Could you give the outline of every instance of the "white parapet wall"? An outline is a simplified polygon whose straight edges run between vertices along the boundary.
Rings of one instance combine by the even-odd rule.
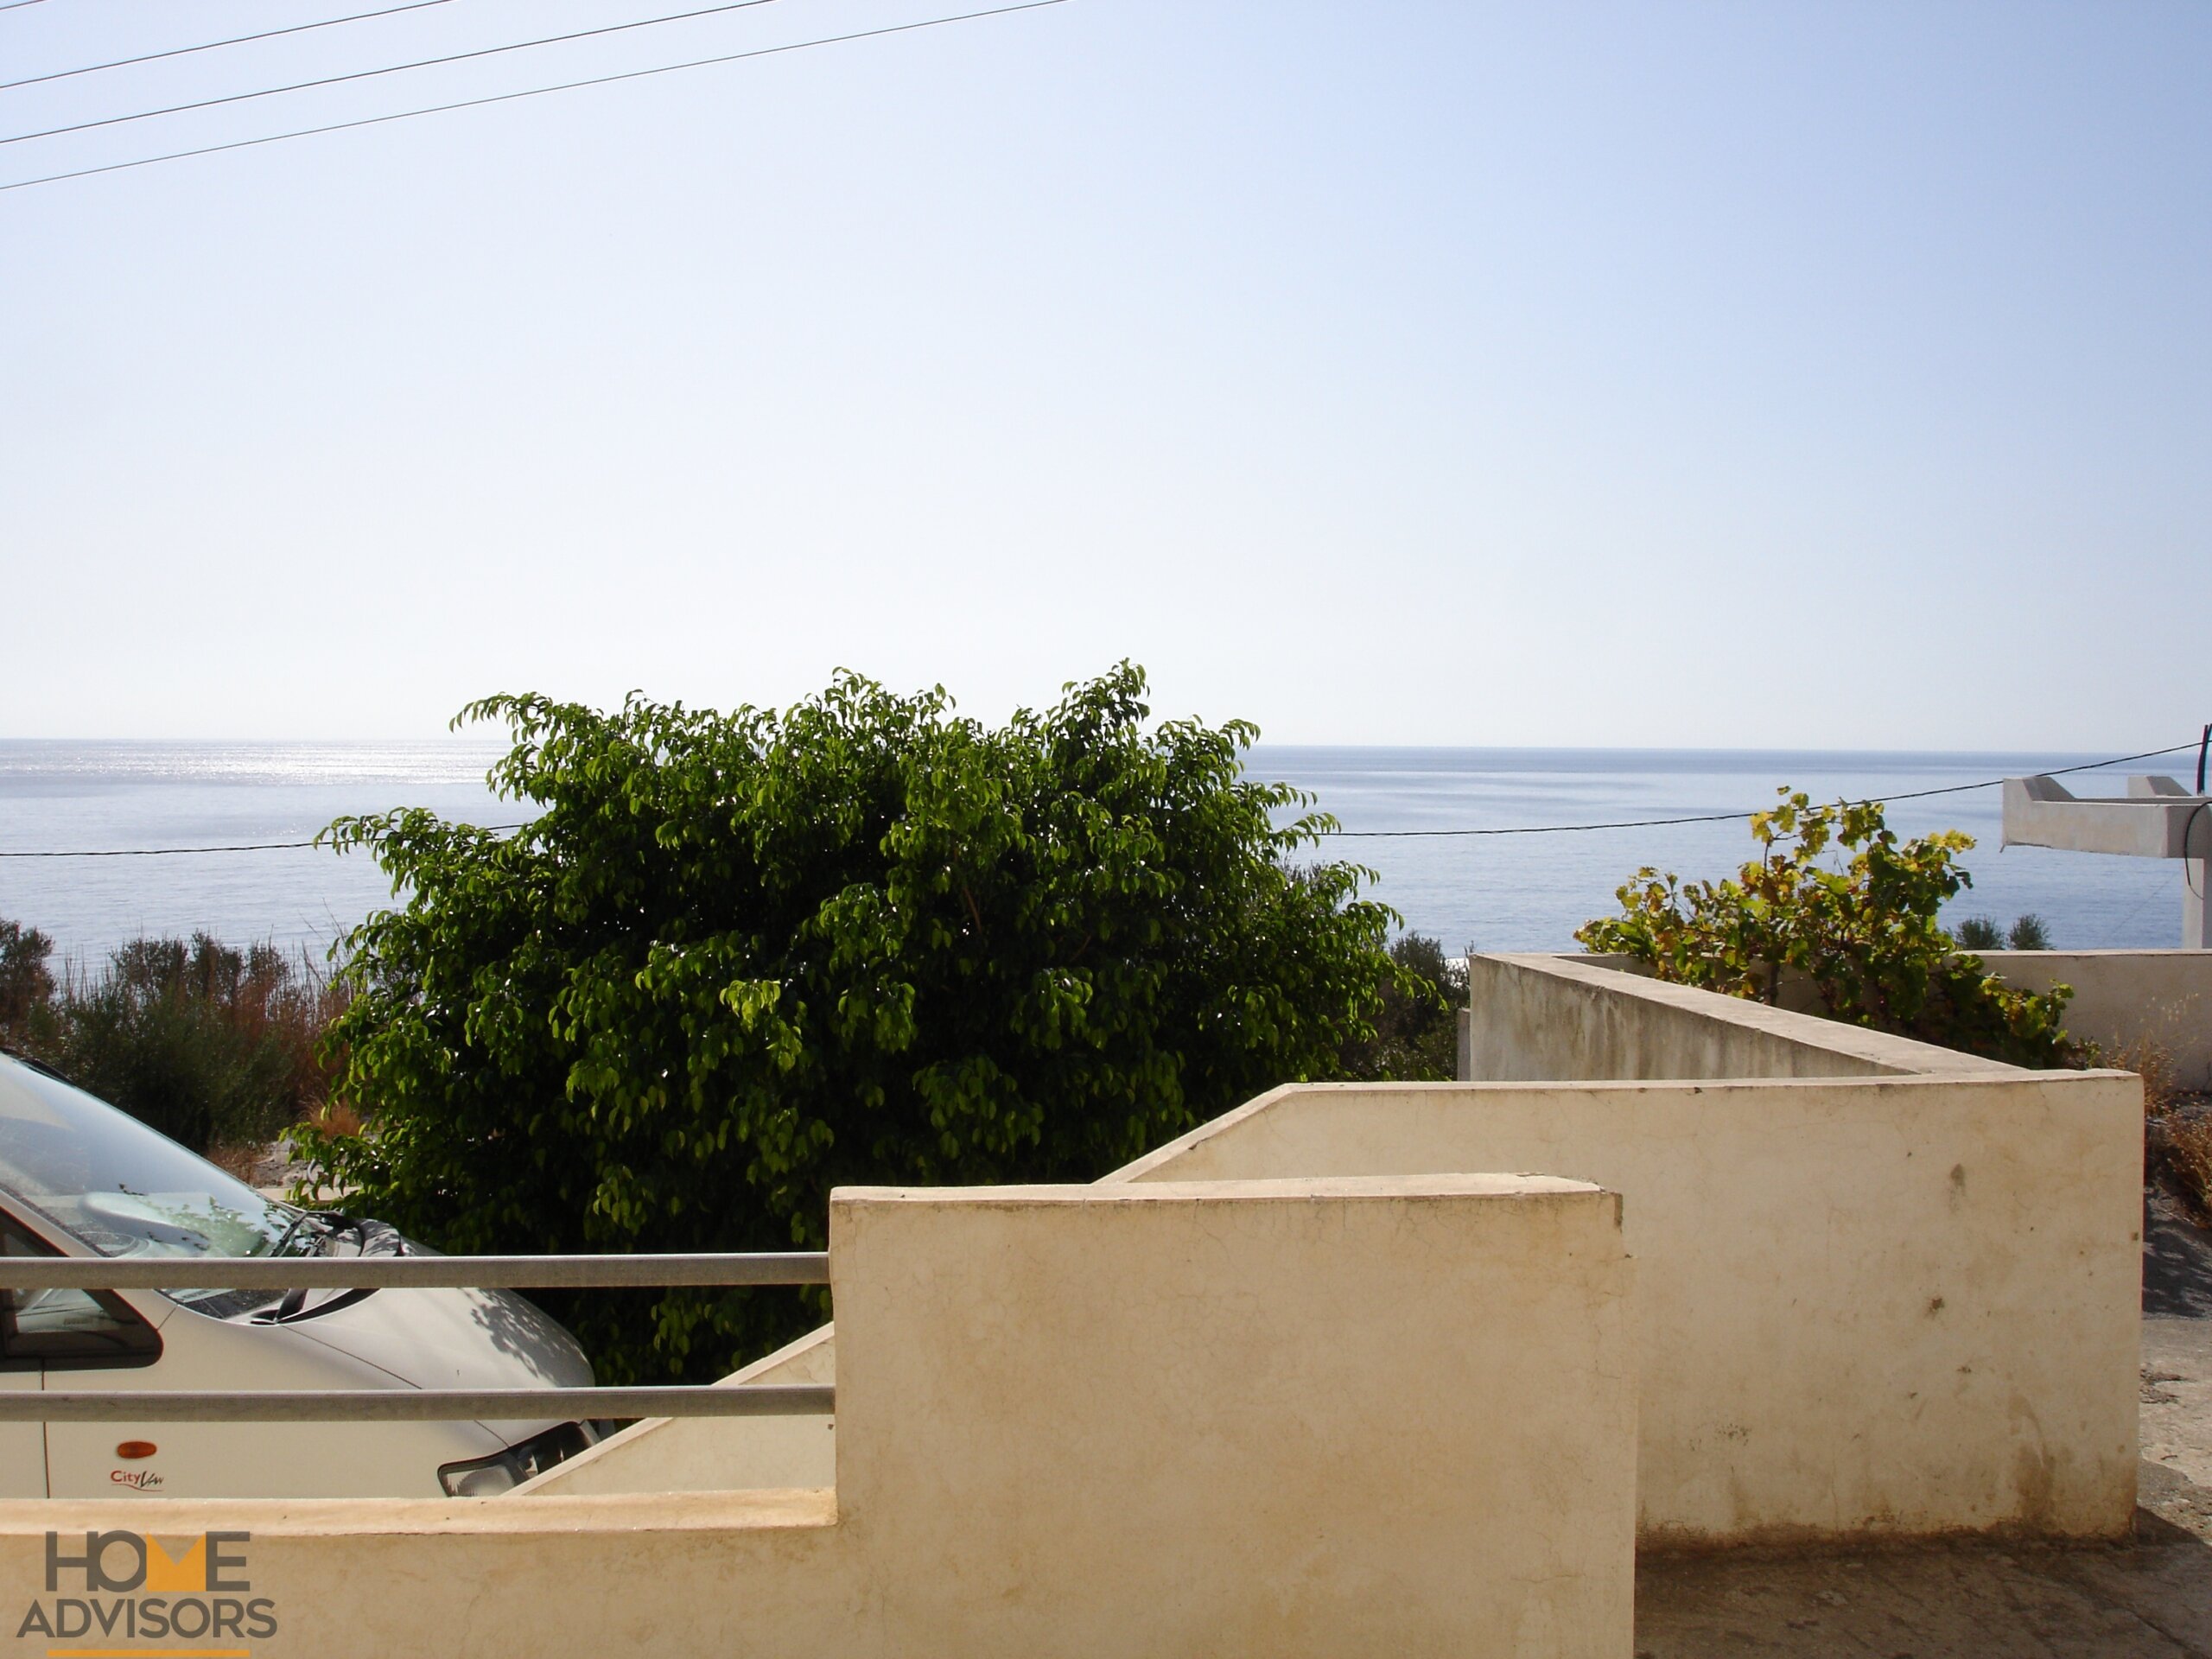
[[[1779,1544],[1989,1531],[2050,1536],[2125,1537],[2136,1504],[2140,1086],[2123,1073],[2007,1076],[1566,1084],[1295,1085],[1262,1097],[1140,1163],[1133,1178],[1220,1179],[1461,1165],[1556,1170],[1623,1193],[1625,1236],[1637,1268],[1640,1383],[1639,1528],[1647,1546]]]
[[[2162,1069],[2177,1087],[2197,1090],[2212,1090],[2212,950],[1992,950],[1975,953],[2008,985],[2040,992],[2063,982],[2073,990],[2063,1020],[2070,1034],[2098,1044],[2107,1063],[2136,1070]]]
[[[1894,1035],[1656,980],[1608,959],[1544,955],[1475,955],[1467,959],[1471,986],[1469,1029],[1463,1045],[1463,1081],[1581,1081],[1981,1074],[2016,1068]]]
[[[832,1281],[841,1317],[835,1490],[466,1501],[17,1503],[0,1504],[0,1613],[11,1630],[64,1598],[108,1610],[143,1595],[87,1596],[77,1568],[47,1589],[50,1533],[73,1555],[87,1531],[128,1528],[173,1541],[227,1530],[222,1550],[276,1629],[251,1644],[264,1659],[656,1655],[1135,1658],[1195,1654],[1627,1656],[1631,1653],[1636,1413],[1633,1318],[1617,1195],[1556,1178],[1440,1177],[839,1192],[831,1202]]]
[[[1646,1542],[1847,1541],[1872,1535],[1994,1531],[2059,1536],[2122,1536],[2134,1503],[2142,1095],[2139,1079],[2121,1072],[2037,1072],[1557,957],[1475,957],[1475,1055],[1484,1073],[1529,1080],[1453,1085],[1299,1085],[1272,1092],[1106,1179],[1122,1181],[1487,1169],[1539,1170],[1596,1182],[1624,1194],[1643,1350],[1639,1514]],[[534,1484],[545,1492],[757,1484],[784,1465],[787,1446],[748,1421],[643,1424]],[[764,1381],[821,1381],[836,1369],[835,1337],[827,1328],[743,1375]],[[827,1479],[829,1447],[804,1443]]]

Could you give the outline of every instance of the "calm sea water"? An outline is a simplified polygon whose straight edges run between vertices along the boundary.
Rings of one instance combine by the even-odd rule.
[[[497,747],[466,741],[321,744],[73,742],[0,741],[0,851],[190,846],[305,839],[337,816],[413,804],[478,823],[509,823],[520,815],[483,783]],[[1436,749],[1265,746],[1254,753],[1252,772],[1299,784],[1350,830],[1553,825],[1746,810],[1767,804],[1783,783],[1827,798],[1877,797],[2070,766],[2097,757],[2075,754]],[[44,928],[68,957],[88,962],[137,934],[211,934],[320,950],[390,894],[383,876],[364,858],[305,849],[181,857],[0,861],[0,915]],[[1564,950],[1581,921],[1612,908],[1611,890],[1642,864],[1705,876],[1732,870],[1751,844],[1741,823],[1464,839],[1332,841],[1330,850],[1376,871],[1375,893],[1450,950]],[[1976,882],[1955,913],[2044,917],[2062,949],[2178,944],[2181,872],[2174,863],[1998,847],[1999,791],[1991,789],[1895,805],[1891,822],[1909,833],[1956,826],[1981,842],[1967,861]],[[2124,792],[2124,771],[2077,777],[2077,793]]]

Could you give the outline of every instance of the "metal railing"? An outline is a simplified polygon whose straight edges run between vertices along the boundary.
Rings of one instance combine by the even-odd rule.
[[[283,1290],[466,1287],[580,1288],[823,1285],[830,1282],[827,1253],[469,1256],[419,1255],[335,1258],[163,1257],[0,1257],[0,1290]],[[0,1421],[194,1421],[205,1422],[490,1421],[834,1414],[836,1390],[831,1386],[752,1384],[475,1389],[374,1389],[316,1390],[97,1390],[0,1391]]]

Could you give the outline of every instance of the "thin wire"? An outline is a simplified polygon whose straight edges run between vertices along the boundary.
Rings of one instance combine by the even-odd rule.
[[[320,837],[307,840],[275,842],[228,844],[213,846],[89,850],[86,851],[0,851],[0,858],[39,859],[106,858],[167,856],[295,849],[315,848],[323,844]],[[527,827],[523,823],[480,827],[486,833],[506,833]]]
[[[2116,926],[2107,929],[2103,936],[2101,948],[2109,948],[2119,939],[2124,937],[2133,924],[2161,894],[2155,893],[2145,894]]]
[[[1067,0],[1022,0],[1022,3],[842,35],[597,77],[193,149],[0,184],[0,193],[286,141],[580,89],[642,79],[666,73],[983,19],[1067,3]],[[745,3],[762,3],[765,0],[745,0]]]
[[[214,41],[183,47],[0,83],[0,92],[132,66],[208,51],[449,3],[451,0],[410,0],[408,3],[290,26]]]
[[[1498,828],[1385,830],[1331,830],[1321,833],[1338,838],[1463,837],[1567,833],[1745,820],[1757,815],[1753,810],[1631,821]],[[2187,751],[2196,746],[2186,744],[2122,757],[2060,768],[2039,775],[2056,776],[2112,766]],[[1998,779],[1880,797],[1883,803],[1930,798],[1999,786],[2007,780]],[[1844,804],[1860,805],[1871,804],[1874,798]]]
[[[6,0],[6,3],[0,3],[0,10],[13,10],[29,5],[42,3],[42,0]]]
[[[616,34],[765,5],[772,0],[725,0],[720,3],[688,11],[497,46],[243,92],[26,133],[0,137],[1,145],[83,131],[307,90],[368,79],[416,69],[480,59],[550,45]]]
[[[1752,810],[1677,817],[1582,824],[1446,830],[1375,831],[1326,831],[1323,833],[1344,837],[1428,836],[1489,836],[1541,834],[1665,826],[1683,823],[1746,819],[1755,815]],[[322,843],[318,838],[306,841],[200,847],[80,851],[0,851],[0,858],[63,858],[161,856],[314,848]],[[2180,746],[2061,768],[2038,775],[2056,776],[2112,766],[2182,752],[2194,746]],[[1885,802],[1918,798],[1996,786],[2007,780],[2000,779],[1884,797]],[[481,827],[486,833],[505,833],[529,827],[524,823]]]

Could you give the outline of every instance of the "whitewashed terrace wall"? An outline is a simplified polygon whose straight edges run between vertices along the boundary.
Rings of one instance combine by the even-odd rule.
[[[1636,1414],[1630,1287],[1615,1195],[1566,1180],[1447,1177],[1254,1184],[841,1192],[831,1201],[832,1283],[842,1323],[835,1490],[475,1501],[0,1503],[0,1589],[11,1625],[43,1583],[47,1534],[128,1526],[163,1537],[239,1529],[252,1593],[275,1603],[276,1637],[251,1644],[257,1658],[595,1659],[622,1653],[798,1659],[1170,1659],[1230,1653],[1331,1659],[1350,1653],[1626,1659],[1631,1651]]]
[[[1624,1194],[1643,1350],[1639,1515],[1647,1543],[1730,1543],[1994,1530],[2056,1535],[2123,1535],[2134,1505],[2141,1104],[2139,1080],[2119,1072],[2040,1073],[1555,957],[1475,957],[1478,1063],[1483,1073],[1544,1080],[1454,1085],[1298,1085],[1272,1092],[1110,1176],[1106,1180],[1527,1169],[1591,1180]],[[826,1446],[753,1438],[750,1422],[642,1425],[536,1484],[549,1492],[756,1484],[789,1470],[792,1450],[829,1469]],[[826,1380],[836,1365],[828,1328],[740,1376],[764,1381]]]

